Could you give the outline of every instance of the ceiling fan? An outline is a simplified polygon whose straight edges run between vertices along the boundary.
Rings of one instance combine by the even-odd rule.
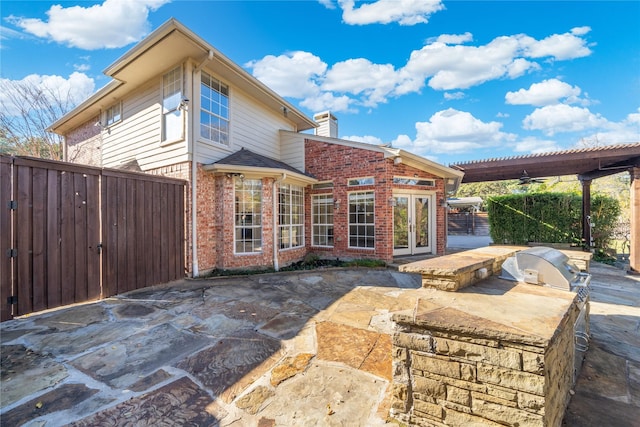
[[[528,185],[534,183],[542,183],[546,180],[545,179],[539,178],[532,178],[527,174],[526,170],[523,170],[523,174],[522,175],[519,179],[519,185]]]

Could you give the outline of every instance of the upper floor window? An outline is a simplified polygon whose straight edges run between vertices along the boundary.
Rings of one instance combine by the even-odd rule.
[[[229,87],[218,80],[204,72],[201,73],[200,125],[200,136],[208,140],[225,145],[229,145]]]
[[[122,120],[122,105],[120,101],[106,110],[105,117],[106,127],[110,126]]]
[[[162,138],[163,141],[175,141],[183,138],[183,128],[180,107],[183,97],[182,74],[182,66],[179,66],[163,75],[163,92],[162,113],[163,117],[162,130],[163,133]]]
[[[348,179],[348,186],[374,185],[374,178],[372,177],[366,177],[362,178]]]

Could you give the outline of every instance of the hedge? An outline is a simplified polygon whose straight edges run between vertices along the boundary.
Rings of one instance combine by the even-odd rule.
[[[495,243],[525,245],[530,242],[555,243],[567,243],[579,246],[584,246],[582,240],[582,196],[572,193],[524,193],[510,195],[494,196],[487,199],[487,206],[491,238]],[[591,197],[591,220],[594,225],[592,229],[592,236],[595,248],[603,248],[607,247],[620,214],[620,206],[617,199],[597,194]]]

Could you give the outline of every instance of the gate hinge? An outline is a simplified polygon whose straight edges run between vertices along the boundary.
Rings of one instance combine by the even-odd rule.
[[[17,257],[17,249],[13,248],[7,250],[7,255],[9,258],[13,258]]]
[[[7,304],[9,305],[13,305],[18,303],[18,297],[16,296],[11,296],[7,297]]]
[[[8,204],[8,208],[11,210],[16,210],[18,205],[18,204],[17,200],[11,200],[6,204]]]

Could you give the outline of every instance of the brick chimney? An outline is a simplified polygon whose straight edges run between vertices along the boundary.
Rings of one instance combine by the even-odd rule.
[[[338,138],[338,126],[337,119],[329,110],[324,112],[316,113],[313,118],[318,123],[319,127],[315,128],[314,134],[320,136]]]

